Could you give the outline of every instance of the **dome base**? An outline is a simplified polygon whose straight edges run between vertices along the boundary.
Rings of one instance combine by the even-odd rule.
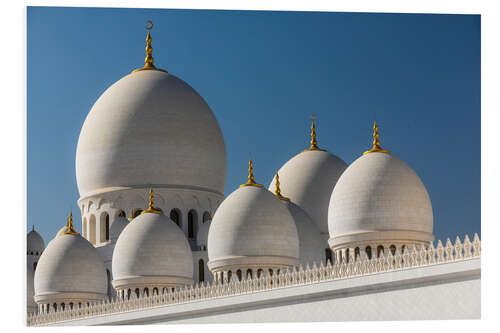
[[[211,272],[214,273],[220,271],[236,270],[243,268],[247,269],[250,268],[278,267],[282,268],[286,268],[300,265],[299,264],[299,260],[293,257],[273,256],[235,256],[233,257],[227,257],[222,259],[212,260],[207,263],[207,265]]]
[[[113,280],[112,283],[113,287],[117,290],[136,289],[160,287],[178,287],[193,284],[193,279],[183,277],[175,276],[139,276],[135,277],[131,276],[132,277],[122,278],[117,280]]]
[[[434,239],[434,235],[430,233],[424,232],[405,230],[394,230],[390,231],[379,231],[363,232],[338,236],[330,238],[328,241],[330,247],[333,251],[344,248],[354,248],[363,245],[389,243],[402,243],[413,244],[417,243],[424,244],[430,244]]]

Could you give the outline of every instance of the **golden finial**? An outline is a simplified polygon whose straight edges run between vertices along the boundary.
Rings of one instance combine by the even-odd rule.
[[[70,210],[70,214],[66,221],[66,228],[62,235],[67,234],[75,235],[79,235],[79,233],[74,229],[73,224],[72,213]]]
[[[263,187],[263,185],[261,184],[257,184],[254,179],[253,170],[253,164],[252,159],[249,159],[249,170],[248,168],[249,173],[247,183],[240,185],[240,187],[251,186]]]
[[[148,208],[144,211],[141,212],[141,214],[148,213],[152,213],[161,214],[162,212],[162,210],[158,208],[154,207],[154,194],[152,188],[150,188],[149,193],[149,201]]]
[[[317,138],[316,129],[314,121],[316,120],[316,116],[314,115],[312,115],[310,119],[311,119],[312,122],[311,127],[311,136],[310,147],[306,150],[309,151],[313,151],[318,150],[316,151],[321,151],[324,149],[320,149],[318,146]]]
[[[143,68],[140,68],[133,71],[134,72],[145,70],[156,70],[166,72],[165,70],[157,68],[154,65],[154,59],[152,55],[152,51],[153,49],[151,45],[152,37],[151,39],[150,31],[153,27],[153,24],[151,20],[147,20],[146,23],[145,29],[148,30],[146,41],[147,42],[146,49],[146,53],[145,64]]]
[[[278,172],[276,172],[275,179],[276,180],[275,183],[276,187],[275,191],[275,195],[281,200],[290,201],[290,199],[286,197],[282,196],[280,188],[279,176]]]
[[[390,154],[390,151],[382,149],[380,146],[379,135],[378,131],[378,127],[376,121],[374,121],[373,130],[373,145],[371,149],[367,151],[366,151],[362,154],[366,154],[376,152],[386,153]]]

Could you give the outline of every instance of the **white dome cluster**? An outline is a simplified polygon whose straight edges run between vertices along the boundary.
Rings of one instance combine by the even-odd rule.
[[[203,281],[205,263],[218,282],[279,273],[283,270],[327,260],[341,260],[382,251],[394,251],[409,245],[428,246],[433,239],[433,214],[429,196],[421,180],[407,164],[380,147],[378,128],[375,123],[373,148],[348,166],[342,159],[318,147],[314,119],[311,128],[310,148],[293,157],[280,168],[267,189],[254,181],[252,160],[250,160],[248,182],[223,199],[226,178],[226,151],[223,137],[215,116],[200,95],[184,81],[154,66],[148,52],[146,66],[126,76],[107,89],[93,106],[81,130],[76,155],[76,175],[81,198],[83,237],[74,230],[71,216],[45,250],[43,239],[34,230],[27,235],[28,265],[28,307],[33,310],[35,301],[42,312],[104,300],[114,288],[120,297],[160,293],[170,289]],[[158,188],[157,199],[161,208],[170,207],[166,214],[155,205],[152,187]],[[150,188],[148,209],[142,211],[145,201],[144,188]],[[203,223],[198,223],[197,215],[203,215]],[[125,216],[126,210],[131,212],[130,221]],[[331,259],[331,250],[337,255]],[[194,206],[202,209],[197,213]]]

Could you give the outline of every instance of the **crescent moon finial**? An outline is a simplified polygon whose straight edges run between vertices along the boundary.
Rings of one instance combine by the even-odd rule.
[[[153,27],[154,26],[152,21],[151,20],[147,20],[146,23],[145,27],[146,29],[146,30],[150,31]]]

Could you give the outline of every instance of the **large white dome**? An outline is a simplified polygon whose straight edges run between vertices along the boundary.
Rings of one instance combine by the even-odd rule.
[[[107,295],[107,280],[106,271],[103,262],[96,249],[85,239],[78,234],[64,234],[55,237],[49,244],[41,256],[36,269],[34,277],[35,300],[37,303],[70,302],[94,300],[103,300]]]
[[[108,88],[95,103],[84,122],[79,138],[76,155],[76,174],[79,191],[82,198],[92,195],[113,190],[150,186],[159,187],[177,187],[206,190],[222,194],[225,186],[226,166],[226,153],[224,141],[218,122],[207,104],[199,94],[185,82],[173,75],[158,70],[144,70],[127,75]]]
[[[117,241],[113,254],[112,262],[113,278],[113,286],[118,289],[125,289],[139,287],[147,287],[178,286],[193,283],[193,256],[188,242],[183,232],[175,223],[162,213],[144,213],[132,220],[121,233]]]
[[[283,165],[278,172],[280,177],[281,187],[282,194],[296,204],[306,211],[322,234],[325,234],[325,249],[327,246],[326,242],[328,231],[328,207],[331,194],[336,183],[340,176],[347,167],[347,164],[340,158],[326,151],[320,150],[306,150],[295,156]],[[269,185],[269,190],[273,191],[275,187],[275,177]]]
[[[209,259],[208,266],[212,271],[223,270],[231,267],[292,266],[298,265],[299,251],[299,243],[297,231],[293,218],[286,207],[270,192],[263,188],[255,186],[245,186],[231,193],[221,204],[213,217],[208,235],[208,255]]]
[[[360,157],[347,168],[338,181],[332,193],[329,208],[329,222],[330,238],[329,242],[332,247],[340,247],[344,244],[372,241],[381,242],[388,240],[427,242],[433,240],[433,213],[430,199],[424,185],[416,173],[404,162],[392,154],[377,152],[373,152]]]

